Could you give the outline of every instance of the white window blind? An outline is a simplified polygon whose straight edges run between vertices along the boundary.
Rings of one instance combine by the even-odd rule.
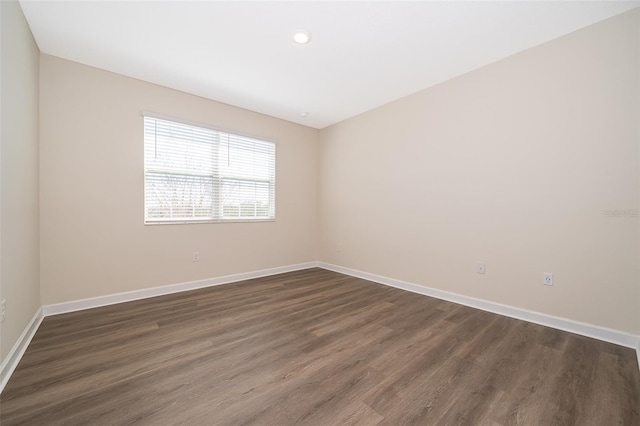
[[[145,223],[271,220],[275,219],[275,143],[206,128],[144,116]]]

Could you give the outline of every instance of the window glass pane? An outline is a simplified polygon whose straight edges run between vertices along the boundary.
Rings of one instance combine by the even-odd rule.
[[[224,218],[235,217],[269,217],[270,186],[269,182],[265,182],[223,178],[221,181],[221,195],[222,215]]]
[[[170,219],[209,218],[213,216],[213,196],[212,192],[213,178],[200,176],[191,176],[157,173],[148,173],[145,182],[145,190],[147,201],[146,205],[147,217],[151,219]]]

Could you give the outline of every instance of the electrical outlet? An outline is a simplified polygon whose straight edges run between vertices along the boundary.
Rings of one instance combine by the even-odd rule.
[[[339,252],[342,252],[343,251],[343,247],[342,243],[338,243],[336,246],[336,250]]]
[[[6,315],[6,299],[0,302],[0,322],[4,322]]]
[[[485,274],[486,265],[482,262],[477,262],[476,265],[476,273],[479,274]]]
[[[552,286],[553,284],[553,273],[544,273],[543,276],[543,282],[545,285]]]
[[[193,252],[192,261],[195,262],[199,262],[200,259],[199,252]]]

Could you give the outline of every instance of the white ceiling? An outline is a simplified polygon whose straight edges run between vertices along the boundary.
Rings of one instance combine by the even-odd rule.
[[[313,2],[113,1],[44,1],[22,0],[21,5],[41,52],[317,128],[322,128],[500,59],[636,7],[639,2],[591,1],[431,2],[369,1],[339,2],[317,1]],[[312,41],[306,45],[295,45],[291,36],[298,28],[312,33]],[[301,111],[308,111],[308,118],[301,117]]]

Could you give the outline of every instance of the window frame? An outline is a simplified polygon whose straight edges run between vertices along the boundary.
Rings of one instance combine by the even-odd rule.
[[[276,215],[277,185],[276,181],[277,171],[277,161],[278,141],[271,138],[267,138],[236,131],[229,130],[219,127],[146,111],[142,111],[142,139],[143,161],[142,173],[143,207],[143,221],[144,225],[170,225],[203,224],[242,223],[251,223],[276,222]],[[209,130],[243,138],[255,139],[261,142],[273,144],[273,159],[272,180],[261,180],[269,183],[269,188],[274,194],[268,198],[274,202],[269,208],[274,214],[270,217],[234,217],[224,218],[221,214],[219,218],[197,218],[187,219],[183,218],[171,219],[147,219],[147,188],[146,188],[147,166],[146,161],[145,118],[148,118],[172,122],[182,125],[191,126]],[[222,180],[227,178],[221,176],[218,169],[212,176],[213,178],[212,191],[217,184],[217,197],[214,197],[213,201],[212,210],[222,212],[222,207],[220,199],[220,189],[222,185]],[[220,146],[216,146],[214,151],[219,151]]]

